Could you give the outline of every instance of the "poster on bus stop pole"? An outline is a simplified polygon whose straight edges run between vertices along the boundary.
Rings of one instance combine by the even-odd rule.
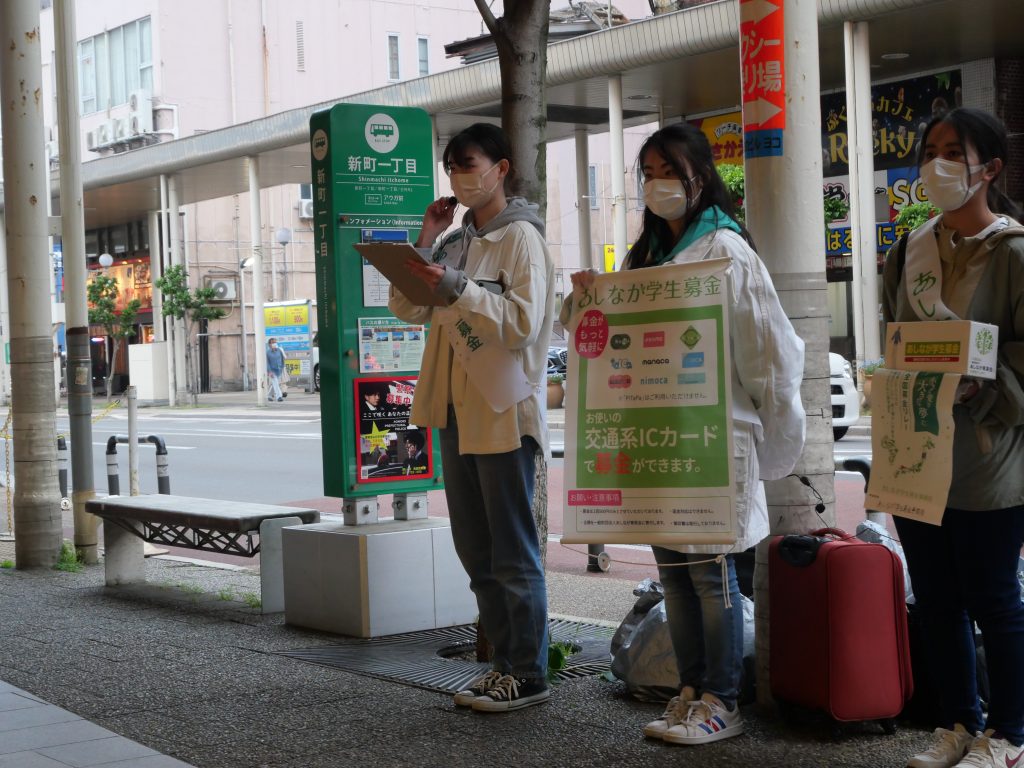
[[[570,329],[565,442],[564,543],[690,544],[733,543],[736,537],[733,481],[727,259],[597,275],[592,286],[577,296]]]

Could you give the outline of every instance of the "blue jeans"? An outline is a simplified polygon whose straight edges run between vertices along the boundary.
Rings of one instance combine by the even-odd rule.
[[[1015,745],[1024,744],[1024,607],[1016,575],[1024,534],[1024,507],[982,512],[946,509],[941,527],[899,517],[893,518],[906,555],[914,596],[928,634],[928,668],[938,693],[944,728],[959,722],[971,733],[990,728]],[[978,698],[973,623],[980,627],[985,647],[990,693],[988,720],[985,724]]]
[[[652,545],[664,591],[669,631],[680,674],[680,686],[693,686],[699,694],[711,693],[730,709],[734,707],[738,696],[742,672],[743,650],[743,610],[732,556],[726,556],[728,571],[728,592],[733,605],[730,609],[725,607],[721,564],[710,562],[682,567],[661,567],[675,564],[714,559],[714,554],[687,554]]]
[[[541,560],[538,533],[532,512],[537,444],[531,437],[523,438],[520,449],[507,453],[459,455],[458,428],[453,410],[449,408],[448,427],[439,431],[446,493],[455,549],[470,579],[470,587],[476,596],[481,624],[494,648],[493,669],[515,676],[542,680],[546,678],[548,646],[546,582]]]

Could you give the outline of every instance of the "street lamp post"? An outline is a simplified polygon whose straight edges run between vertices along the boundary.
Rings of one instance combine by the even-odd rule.
[[[291,242],[292,232],[287,226],[276,229],[275,238],[278,244],[282,246],[282,289],[283,299],[286,300],[290,297],[289,286],[289,272],[287,258],[287,245]]]

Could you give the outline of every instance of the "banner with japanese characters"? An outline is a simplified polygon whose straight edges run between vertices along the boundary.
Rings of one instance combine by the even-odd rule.
[[[732,543],[736,539],[732,459],[731,366],[729,349],[727,259],[714,260],[598,275],[590,288],[575,294],[566,389],[564,543],[622,543],[631,544]]]
[[[929,372],[917,372],[877,369],[872,378],[871,408],[872,416],[872,466],[865,504],[866,508],[938,525],[941,521],[945,510],[951,481],[954,422],[952,411],[960,375]]]

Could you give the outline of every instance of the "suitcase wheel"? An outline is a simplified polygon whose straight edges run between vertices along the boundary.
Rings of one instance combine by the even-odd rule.
[[[895,719],[891,718],[886,718],[879,721],[884,733],[887,735],[894,735],[897,731],[897,727]]]

